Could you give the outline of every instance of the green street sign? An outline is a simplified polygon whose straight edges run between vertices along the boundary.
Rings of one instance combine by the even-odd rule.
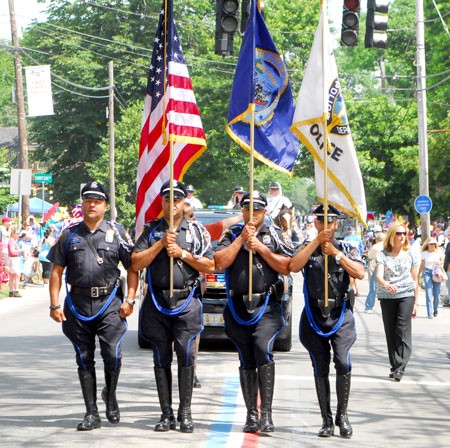
[[[52,174],[47,174],[39,173],[34,175],[34,182],[37,183],[52,183]]]

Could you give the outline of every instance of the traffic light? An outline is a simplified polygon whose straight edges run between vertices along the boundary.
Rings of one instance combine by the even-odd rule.
[[[216,0],[216,25],[215,48],[215,54],[222,55],[233,55],[233,34],[237,31],[239,23],[238,21],[239,11],[239,0]]]
[[[390,3],[390,0],[368,0],[367,9],[365,44],[365,48],[387,48],[387,39],[388,11]]]
[[[240,30],[242,34],[244,34],[250,17],[251,9],[251,0],[243,0],[242,4],[241,13],[241,21]]]
[[[358,37],[360,17],[360,0],[344,0],[343,7],[343,12],[341,34],[341,44],[345,46],[356,46],[358,42]]]

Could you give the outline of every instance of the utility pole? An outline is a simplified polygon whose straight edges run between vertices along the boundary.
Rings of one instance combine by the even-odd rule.
[[[429,196],[428,158],[427,131],[427,107],[426,84],[425,44],[424,31],[424,9],[423,0],[416,0],[416,40],[417,88],[418,114],[419,159],[419,194]],[[430,236],[430,213],[420,213],[421,235],[423,242]]]
[[[108,62],[109,84],[109,99],[108,108],[109,130],[109,181],[110,189],[109,193],[110,199],[110,215],[111,221],[116,221],[115,193],[115,156],[114,121],[114,72],[113,61]]]
[[[25,113],[23,89],[22,71],[21,58],[19,50],[19,46],[16,19],[14,0],[9,0],[9,4],[11,31],[15,70],[15,84],[17,108],[18,127],[19,137],[19,158],[18,169],[28,169],[28,151],[27,134]],[[23,226],[24,226],[29,213],[29,195],[22,195],[22,208],[20,218]],[[21,199],[19,195],[19,201]]]

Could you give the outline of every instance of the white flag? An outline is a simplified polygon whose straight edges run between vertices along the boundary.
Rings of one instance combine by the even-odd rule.
[[[330,37],[328,20],[324,20],[324,9],[322,8],[319,23],[315,36],[311,52],[298,98],[291,130],[297,135],[314,157],[315,163],[315,173],[316,189],[318,198],[322,203],[324,199],[324,123],[327,119],[328,143],[328,157],[327,161],[328,173],[328,202],[347,214],[353,216],[365,225],[366,217],[366,203],[363,182],[351,134],[338,76],[337,68]]]
[[[25,67],[27,89],[28,105],[28,116],[39,116],[52,115],[54,114],[53,107],[51,82],[50,65],[45,65],[41,66],[37,66]]]

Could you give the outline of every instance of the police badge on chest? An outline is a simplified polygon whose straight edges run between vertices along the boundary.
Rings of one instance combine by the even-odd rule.
[[[108,243],[112,243],[114,239],[114,231],[111,229],[109,229],[106,233],[105,238],[105,242]]]

